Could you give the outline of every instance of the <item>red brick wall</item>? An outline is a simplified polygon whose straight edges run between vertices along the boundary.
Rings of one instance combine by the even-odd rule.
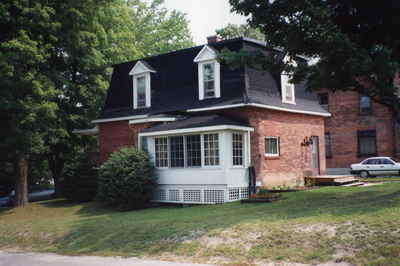
[[[124,120],[126,121],[121,121],[102,123],[99,124],[99,141],[100,161],[103,162],[107,160],[112,152],[116,151],[125,146],[136,146],[138,141],[138,132],[142,129],[147,127],[151,124],[147,123],[129,125],[129,120]]]
[[[241,119],[249,123],[256,130],[251,135],[251,148],[252,162],[255,167],[258,180],[263,182],[264,186],[272,187],[280,185],[293,185],[303,182],[303,177],[310,174],[317,175],[317,170],[311,168],[311,146],[302,146],[301,144],[305,137],[315,136],[319,136],[320,162],[321,173],[325,172],[324,117],[291,113],[251,107],[241,108],[219,111],[217,112],[236,119]],[[124,146],[137,145],[137,137],[139,130],[149,126],[151,124],[137,124],[129,126],[128,121],[112,122],[99,124],[100,159],[103,163],[109,156],[113,152]],[[271,158],[265,157],[265,145],[264,138],[267,136],[275,136],[280,137],[280,156],[276,158]]]
[[[349,91],[338,91],[334,93],[329,92],[329,111],[333,116],[326,119],[325,126],[325,131],[331,133],[332,145],[332,158],[327,158],[327,168],[348,168],[350,164],[359,162],[366,157],[358,157],[358,146],[357,131],[362,130],[376,130],[377,152],[379,156],[395,156],[396,147],[396,140],[399,136],[395,137],[394,122],[392,112],[386,107],[373,101],[372,106],[372,113],[367,115],[359,113],[359,100],[360,96],[357,92]]]
[[[251,107],[242,108],[220,111],[219,113],[238,119],[239,118],[248,122],[255,130],[251,135],[251,150],[252,162],[256,170],[257,179],[263,182],[264,186],[271,187],[281,185],[291,185],[303,182],[303,177],[311,174],[316,176],[319,172],[311,167],[311,146],[302,146],[301,144],[305,137],[315,136],[319,136],[320,164],[320,174],[325,173],[326,166],[325,159],[324,126],[324,117],[291,113]],[[280,156],[276,158],[269,158],[265,156],[265,147],[264,138],[267,136],[276,136],[280,137]]]

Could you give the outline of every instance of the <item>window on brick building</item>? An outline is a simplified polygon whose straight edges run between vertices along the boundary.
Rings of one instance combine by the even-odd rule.
[[[280,138],[278,137],[266,137],[265,140],[265,155],[268,156],[279,156],[280,152]]]
[[[325,150],[326,158],[331,158],[332,156],[332,142],[331,135],[328,131],[328,133],[325,133]]]
[[[358,131],[358,155],[361,156],[373,156],[377,154],[376,139],[376,131],[374,130],[368,130],[366,131]]]
[[[329,97],[328,93],[319,93],[318,96],[319,103],[324,109],[328,110],[329,108]]]
[[[360,108],[360,113],[364,114],[368,114],[372,112],[372,105],[371,98],[368,96],[362,95],[361,94],[359,104],[360,102],[359,110]]]

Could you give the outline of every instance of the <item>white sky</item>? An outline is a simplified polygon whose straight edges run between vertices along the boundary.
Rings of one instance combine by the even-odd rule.
[[[167,9],[171,10],[175,9],[187,14],[187,18],[190,22],[190,28],[195,44],[202,44],[206,43],[206,39],[207,37],[215,34],[215,30],[225,27],[228,23],[237,24],[241,24],[246,23],[246,18],[230,11],[231,7],[228,0],[165,0],[164,5]]]

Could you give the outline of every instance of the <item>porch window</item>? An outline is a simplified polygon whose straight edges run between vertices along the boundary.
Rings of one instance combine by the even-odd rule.
[[[168,145],[168,138],[166,137],[162,137],[158,138],[155,138],[155,163],[156,167],[161,167],[159,168],[168,167],[169,158]]]
[[[374,130],[370,130],[366,131],[358,131],[358,155],[361,156],[371,156],[376,155],[377,151],[376,144],[376,131]]]
[[[233,165],[236,166],[242,166],[243,164],[243,134],[239,133],[233,133],[232,136],[232,153]]]
[[[219,141],[218,134],[205,134],[203,135],[204,141],[204,162],[205,166],[214,166],[219,165]]]
[[[280,150],[280,141],[279,137],[266,137],[265,140],[265,155],[268,156],[279,156]]]
[[[186,159],[187,167],[201,167],[201,135],[190,135],[186,136],[186,150],[187,154]]]
[[[173,167],[184,167],[184,137],[182,136],[176,136],[174,137],[170,137],[170,159],[171,157],[170,166]]]

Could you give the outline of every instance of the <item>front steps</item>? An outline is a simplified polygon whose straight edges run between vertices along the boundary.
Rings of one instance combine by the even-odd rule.
[[[345,185],[354,183],[358,182],[358,179],[351,175],[319,175],[321,176],[316,176],[306,177],[306,182],[308,182],[315,185]]]

